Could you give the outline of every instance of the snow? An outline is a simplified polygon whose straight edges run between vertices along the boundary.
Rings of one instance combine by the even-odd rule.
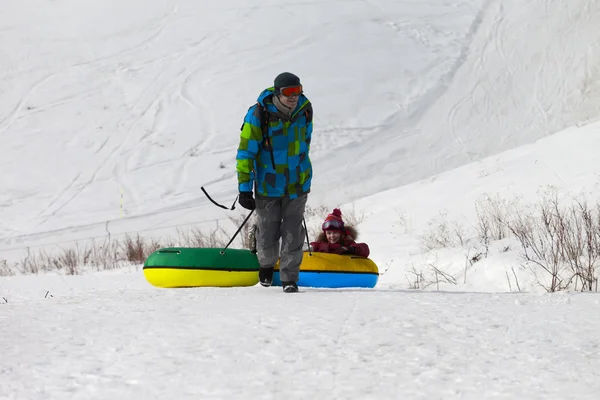
[[[149,288],[139,270],[132,269],[124,273],[75,276],[8,277],[9,303],[2,306],[0,344],[4,351],[0,363],[0,398],[15,399],[194,398],[234,399],[307,398],[395,398],[428,399],[524,398],[537,399],[594,398],[600,388],[596,375],[598,366],[598,296],[569,293],[558,295],[462,293],[356,289],[352,290],[305,289],[297,295],[283,295],[280,288],[216,288],[169,290]],[[11,294],[22,296],[13,301]]]
[[[129,234],[159,238],[187,228],[236,230],[231,220],[246,212],[217,209],[201,191],[204,186],[217,201],[230,205],[236,195],[235,156],[243,114],[280,71],[297,72],[316,111],[311,157],[315,170],[308,207],[362,215],[359,240],[367,242],[382,274],[374,290],[321,290],[305,288],[297,295],[283,295],[280,288],[204,288],[169,290],[154,288],[144,279],[140,265],[68,276],[61,272],[0,277],[0,399],[275,398],[529,398],[596,398],[599,387],[593,371],[598,370],[598,295],[573,292],[545,293],[542,276],[531,273],[519,255],[519,243],[511,237],[491,243],[488,256],[471,265],[468,260],[482,250],[474,236],[476,203],[486,197],[532,204],[550,192],[566,201],[580,195],[594,204],[600,194],[597,154],[600,144],[600,1],[445,0],[280,1],[104,0],[5,0],[0,15],[0,141],[0,271],[38,251],[59,252],[76,244]],[[465,230],[466,244],[424,251],[423,236],[444,221]],[[318,227],[324,215],[309,215],[310,229]],[[432,277],[433,266],[451,278]],[[421,272],[428,282],[415,283]]]

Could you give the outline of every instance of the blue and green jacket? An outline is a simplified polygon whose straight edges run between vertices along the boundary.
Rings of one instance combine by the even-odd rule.
[[[312,107],[309,101],[304,95],[300,95],[297,106],[289,119],[277,110],[272,101],[274,89],[269,87],[259,95],[257,104],[249,108],[242,127],[236,161],[236,167],[240,192],[256,190],[257,195],[268,197],[281,197],[296,198],[310,191],[312,175],[312,168],[309,153],[312,131]],[[266,109],[268,124],[267,133],[264,137],[261,125],[261,109],[258,104]]]

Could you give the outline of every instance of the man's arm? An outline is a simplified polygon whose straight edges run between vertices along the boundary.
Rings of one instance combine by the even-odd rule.
[[[252,192],[254,180],[256,179],[255,166],[255,162],[262,140],[262,131],[257,106],[254,106],[249,109],[244,119],[244,123],[240,135],[240,139],[236,159],[236,167],[240,192]]]

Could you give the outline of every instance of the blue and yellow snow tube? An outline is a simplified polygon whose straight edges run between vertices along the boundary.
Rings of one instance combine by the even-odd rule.
[[[192,287],[229,287],[252,286],[258,284],[258,274],[259,264],[256,255],[245,249],[228,249],[224,250],[217,248],[164,248],[156,251],[149,256],[144,265],[143,270],[146,279],[152,285],[163,288]]]
[[[298,286],[322,288],[345,288],[350,287],[367,288],[371,288],[375,287],[378,281],[379,274],[377,265],[371,259],[352,255],[343,255],[315,252],[304,252],[302,262],[300,268]],[[281,282],[279,274],[279,262],[276,266],[272,285],[281,286]]]

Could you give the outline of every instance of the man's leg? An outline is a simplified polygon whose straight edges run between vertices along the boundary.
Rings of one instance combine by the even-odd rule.
[[[281,199],[271,199],[257,196],[255,200],[256,204],[257,227],[256,236],[256,243],[257,255],[260,266],[259,277],[261,285],[266,286],[270,286],[272,281],[273,269],[279,258],[279,252],[280,246],[279,242],[281,235],[280,229],[282,216],[282,203]]]
[[[302,249],[305,238],[305,231],[302,224],[307,200],[307,194],[295,199],[283,199],[283,220],[281,226],[282,247],[280,267],[280,276],[282,282],[291,282],[296,283],[298,279],[301,261],[302,263],[303,253]]]

